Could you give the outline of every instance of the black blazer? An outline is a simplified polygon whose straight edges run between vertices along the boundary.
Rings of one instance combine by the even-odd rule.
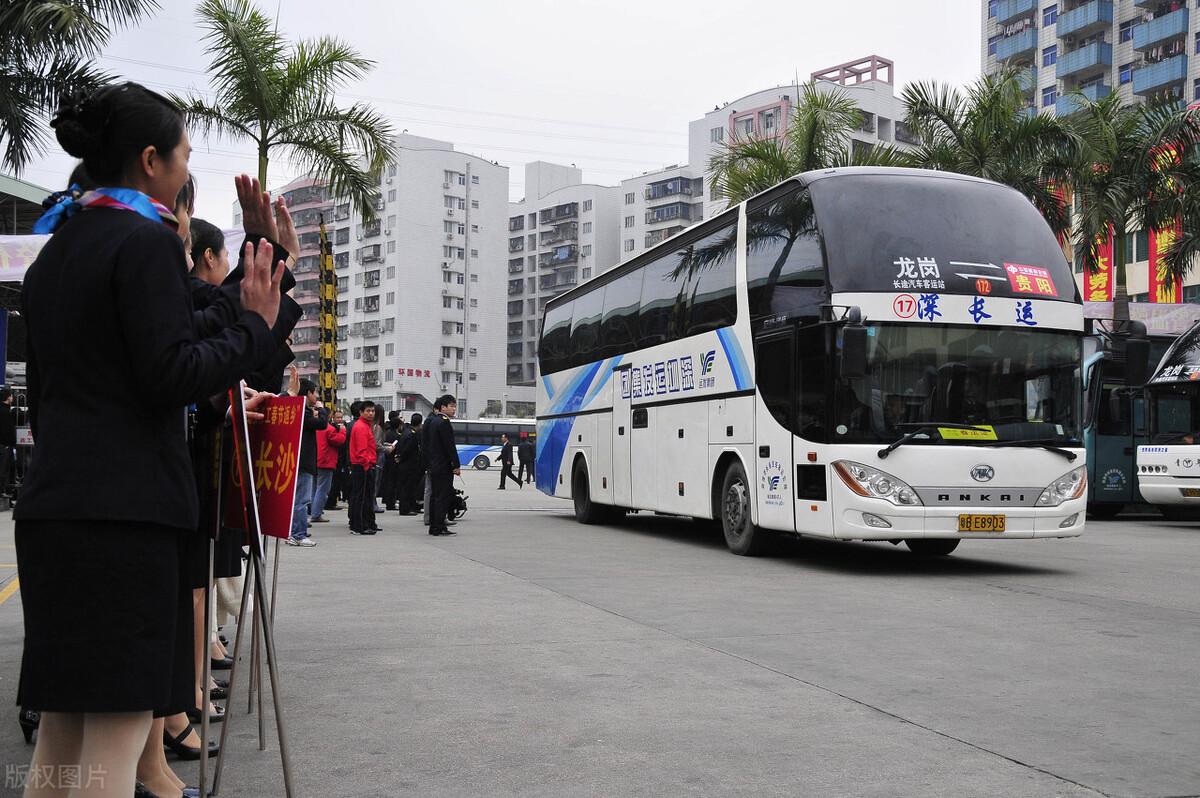
[[[28,333],[27,370],[31,426],[36,445],[14,517],[18,520],[122,520],[153,523],[192,530],[197,526],[197,496],[186,440],[186,407],[227,389],[274,354],[277,343],[261,316],[240,309],[234,324],[204,339],[195,331],[189,280],[181,242],[172,228],[129,211],[95,208],[75,215],[50,239],[26,274],[21,297]]]
[[[431,473],[450,471],[460,467],[453,431],[449,419],[441,413],[432,413],[422,426],[423,451]]]
[[[513,446],[510,440],[502,445],[500,457],[501,462],[512,465],[513,461]]]

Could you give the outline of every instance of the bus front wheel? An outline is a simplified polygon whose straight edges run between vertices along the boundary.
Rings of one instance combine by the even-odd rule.
[[[754,556],[761,553],[765,546],[767,533],[755,526],[751,520],[750,491],[745,472],[740,462],[733,462],[725,472],[720,497],[720,518],[727,546],[732,553],[743,556]]]
[[[477,470],[487,470],[490,466],[490,459],[484,455],[479,455],[473,459],[473,467]]]
[[[906,539],[905,544],[913,554],[921,556],[946,556],[953,552],[957,547],[960,541],[956,539],[945,539],[927,538],[925,539]]]

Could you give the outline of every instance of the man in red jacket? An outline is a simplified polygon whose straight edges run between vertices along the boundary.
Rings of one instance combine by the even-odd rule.
[[[326,429],[317,432],[317,465],[318,469],[310,519],[311,523],[320,523],[329,522],[322,515],[332,486],[333,476],[338,464],[339,449],[345,445],[347,440],[347,432],[343,422],[343,413],[339,410],[335,410]]]
[[[349,444],[350,478],[349,523],[352,534],[372,535],[379,531],[375,521],[374,504],[375,495],[373,473],[377,462],[376,443],[372,429],[375,411],[373,403],[364,403],[357,421],[352,425]]]

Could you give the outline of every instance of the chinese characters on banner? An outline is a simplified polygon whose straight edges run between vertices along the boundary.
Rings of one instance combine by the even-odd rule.
[[[250,458],[258,501],[260,529],[263,535],[281,538],[289,537],[292,522],[305,402],[303,397],[272,397],[260,410],[264,417],[262,421],[250,424]],[[236,464],[229,469],[225,492],[225,525],[230,528],[245,529],[245,499],[240,470]]]
[[[1149,266],[1148,297],[1150,302],[1161,303],[1178,303],[1182,301],[1182,281],[1178,276],[1173,279],[1168,278],[1161,254],[1170,248],[1181,233],[1181,224],[1177,222],[1173,227],[1149,232]]]
[[[1114,240],[1112,227],[1110,225],[1106,241],[1099,237],[1092,244],[1095,266],[1086,270],[1084,284],[1084,301],[1107,302],[1113,300],[1115,284],[1112,268],[1112,257]]]
[[[431,376],[431,371],[427,369],[400,367],[396,369],[397,377],[407,376],[414,377],[425,377],[427,378]]]
[[[1005,262],[1004,268],[1010,284],[1014,292],[1020,294],[1035,294],[1045,296],[1057,297],[1058,293],[1050,273],[1047,268]]]

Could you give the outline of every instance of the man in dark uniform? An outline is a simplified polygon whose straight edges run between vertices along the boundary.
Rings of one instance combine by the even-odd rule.
[[[418,515],[417,505],[423,492],[424,474],[424,465],[419,441],[422,429],[422,415],[415,412],[411,418],[411,423],[404,428],[397,443],[394,455],[398,464],[399,476],[398,510],[401,515]]]
[[[434,411],[424,426],[422,434],[423,449],[428,465],[428,477],[431,483],[431,500],[432,508],[429,535],[448,536],[456,534],[448,529],[446,518],[453,492],[453,477],[461,473],[453,432],[450,421],[457,409],[455,397],[447,394],[438,398],[434,404]]]
[[[518,481],[523,480],[525,484],[529,483],[533,477],[534,471],[535,448],[533,443],[529,438],[527,433],[522,433],[520,442],[517,449],[518,453],[519,466],[518,471]]]
[[[506,479],[510,479],[516,482],[518,486],[523,488],[523,484],[519,478],[513,473],[512,468],[514,460],[513,453],[513,446],[506,433],[502,433],[501,437],[502,449],[501,447],[500,460],[502,469],[499,489],[505,489]]]

